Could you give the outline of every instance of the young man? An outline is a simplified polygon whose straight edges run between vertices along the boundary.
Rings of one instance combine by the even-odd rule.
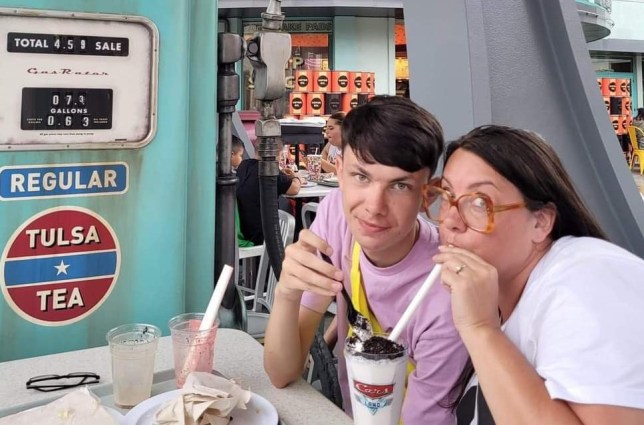
[[[282,388],[300,377],[315,333],[329,303],[335,298],[338,304],[338,343],[335,350],[343,396],[343,407],[350,414],[351,408],[343,349],[348,330],[345,301],[338,295],[343,284],[359,308],[359,297],[365,297],[371,314],[386,333],[392,329],[434,265],[431,258],[437,251],[439,241],[437,228],[417,216],[423,204],[423,188],[432,175],[443,147],[442,129],[432,115],[408,99],[387,96],[374,98],[371,102],[352,110],[342,124],[342,157],[337,159],[339,190],[332,192],[321,202],[312,229],[301,231],[298,242],[288,246],[265,338],[265,368],[274,385]],[[411,367],[402,415],[405,425],[436,424],[455,424],[455,419],[448,405],[454,403],[449,394],[465,364],[466,354],[452,322],[449,295],[440,285],[435,285],[400,337],[409,350]],[[322,260],[318,251],[331,257],[332,265]]]

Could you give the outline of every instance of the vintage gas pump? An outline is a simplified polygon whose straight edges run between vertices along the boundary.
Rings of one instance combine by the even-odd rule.
[[[262,16],[262,30],[255,33],[253,37],[248,43],[247,55],[254,69],[255,95],[261,118],[256,123],[255,132],[259,140],[258,150],[260,155],[259,169],[262,225],[266,247],[274,273],[279,278],[284,251],[280,235],[276,192],[278,169],[276,139],[281,136],[280,122],[275,118],[274,101],[281,98],[285,89],[285,66],[291,54],[291,35],[281,31],[285,16],[281,13],[281,0],[270,0],[267,10]]]

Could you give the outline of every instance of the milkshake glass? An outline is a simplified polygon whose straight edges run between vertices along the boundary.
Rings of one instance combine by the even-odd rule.
[[[348,375],[354,425],[397,425],[399,422],[404,395],[408,356],[406,348],[402,345],[396,352],[375,354],[365,353],[345,346],[345,356]]]

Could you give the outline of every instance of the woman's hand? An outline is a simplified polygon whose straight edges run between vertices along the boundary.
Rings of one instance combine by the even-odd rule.
[[[436,263],[443,265],[441,276],[443,284],[451,293],[452,309],[454,324],[461,335],[468,331],[491,327],[496,329],[500,327],[498,292],[498,274],[495,268],[473,253],[462,248],[439,246],[440,253],[433,258]]]
[[[275,292],[290,300],[299,302],[303,291],[311,291],[326,296],[334,297],[342,288],[343,274],[341,270],[321,259],[317,253],[322,252],[328,255],[332,255],[332,249],[326,242],[308,229],[300,231],[298,241],[286,247],[280,278]]]

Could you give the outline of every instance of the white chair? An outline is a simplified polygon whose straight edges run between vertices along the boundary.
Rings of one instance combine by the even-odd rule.
[[[258,268],[257,263],[265,251],[265,247],[263,244],[258,246],[244,247],[238,247],[238,260],[239,270],[235,275],[235,283],[244,295],[244,300],[248,301],[253,299],[255,294],[256,271]],[[241,282],[239,280],[241,276],[243,278]]]
[[[302,224],[303,228],[308,229],[313,221],[319,204],[316,202],[308,202],[302,206],[301,213]]]
[[[277,284],[277,279],[270,266],[268,253],[265,249],[262,255],[260,261],[255,291],[255,296],[252,310],[248,311],[248,321],[247,331],[250,335],[256,338],[263,338],[268,320],[274,297],[274,291]],[[281,236],[285,247],[293,242],[295,229],[295,218],[290,214],[281,210],[278,211]]]

